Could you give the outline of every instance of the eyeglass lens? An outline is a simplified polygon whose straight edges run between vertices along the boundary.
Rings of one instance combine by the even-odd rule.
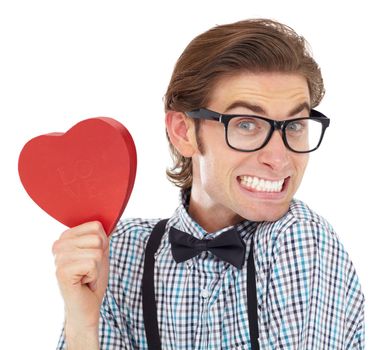
[[[247,117],[242,116],[240,117],[236,117],[231,119],[228,125],[227,136],[229,144],[233,147],[238,149],[247,151],[257,149],[264,145],[271,133],[271,126],[269,122],[263,119]],[[308,118],[300,120],[296,120],[287,124],[285,130],[285,137],[289,147],[295,151],[302,152],[306,152],[315,149],[318,145],[320,141],[323,129],[322,125],[319,121]]]

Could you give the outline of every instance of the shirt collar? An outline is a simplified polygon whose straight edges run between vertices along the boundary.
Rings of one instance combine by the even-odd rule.
[[[209,233],[204,229],[189,215],[188,211],[190,195],[190,189],[188,190],[182,190],[180,193],[180,203],[173,216],[171,222],[174,227],[191,235],[198,239],[205,239],[203,238],[211,239],[215,238],[222,233],[234,227],[240,234],[242,239],[247,243],[252,233],[256,230],[258,223],[253,221],[244,220],[237,224],[233,226],[225,227],[213,233]]]

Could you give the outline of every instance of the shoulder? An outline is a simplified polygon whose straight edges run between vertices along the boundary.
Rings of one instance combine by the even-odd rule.
[[[339,243],[339,240],[331,224],[322,216],[318,214],[302,201],[294,199],[291,203],[288,212],[281,218],[275,222],[271,223],[264,223],[263,228],[270,231],[278,243],[283,242],[289,239],[294,239],[296,236],[300,238],[311,238],[319,240],[322,239]]]
[[[118,221],[115,230],[113,231],[111,239],[116,240],[124,239],[128,237],[134,236],[138,239],[142,239],[147,238],[150,234],[152,230],[155,225],[160,219],[154,219],[132,218],[126,218]]]
[[[290,206],[288,213],[276,223],[279,229],[272,233],[275,237],[275,242],[272,248],[272,263],[277,266],[281,266],[286,270],[293,266],[295,270],[309,271],[312,275],[332,279],[331,283],[342,290],[351,289],[356,289],[360,294],[360,284],[350,257],[340,240],[332,226],[326,219],[312,210],[303,202],[299,200],[293,200]]]
[[[326,265],[339,260],[342,268],[345,270],[352,269],[349,257],[332,226],[326,219],[312,210],[303,202],[299,200],[293,200],[290,205],[288,212],[281,218],[274,222],[263,222],[258,227],[258,241],[264,242],[268,256],[272,263],[290,259],[307,260],[310,264],[319,264]]]
[[[324,228],[328,230],[333,231],[333,229],[329,222],[325,218],[318,214],[310,208],[307,204],[300,200],[295,199],[291,202],[287,216],[288,215],[292,217],[295,221],[300,222],[308,222],[317,224]]]
[[[317,250],[316,253],[320,254],[327,253],[343,255],[348,260],[348,255],[345,250],[336,233],[331,224],[322,216],[318,214],[311,209],[303,202],[299,200],[293,200],[290,206],[288,214],[290,225],[283,233],[281,239],[284,242],[295,239],[302,240],[306,240],[313,244],[315,249]]]
[[[261,222],[258,226],[257,232],[258,240],[262,240],[269,244],[274,248],[288,240],[294,239],[296,234],[297,236],[306,238],[325,238],[330,240],[339,241],[330,223],[323,217],[312,210],[303,202],[299,200],[293,199],[287,212],[278,220],[271,222]]]
[[[288,213],[286,214],[288,225],[280,234],[279,241],[281,245],[297,244],[294,242],[296,242],[302,247],[308,247],[308,251],[313,252],[313,254],[323,258],[331,259],[334,256],[349,261],[349,257],[344,248],[331,224],[322,216],[313,211],[307,204],[299,200],[292,200]]]
[[[110,240],[110,254],[112,259],[119,260],[126,259],[130,256],[130,260],[136,260],[137,257],[140,258],[145,250],[147,242],[152,231],[159,219],[125,218],[127,219],[121,219],[117,224],[115,229],[111,235]]]
[[[343,247],[339,240],[339,239],[332,226],[324,217],[318,214],[302,201],[298,200],[293,200],[291,203],[288,214],[290,225],[284,233],[281,239],[286,240],[292,237],[296,237],[308,239],[312,239],[316,243],[328,243],[334,245],[339,250],[343,250]]]

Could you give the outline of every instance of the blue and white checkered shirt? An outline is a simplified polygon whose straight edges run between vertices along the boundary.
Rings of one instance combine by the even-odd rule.
[[[220,260],[209,252],[204,252],[192,259],[178,264],[173,259],[167,233],[163,237],[155,258],[155,292],[161,341],[163,350],[251,349],[250,344],[246,289],[247,261],[253,235],[257,290],[260,349],[303,349],[307,350],[340,349],[364,349],[364,298],[352,263],[329,223],[313,212],[301,201],[293,200],[287,213],[276,222],[258,222],[244,221],[236,226],[246,244],[246,258],[242,271]],[[129,219],[120,221],[111,238],[109,285],[101,308],[99,337],[101,349],[148,349],[143,319],[141,288],[145,248],[152,229],[158,220]],[[214,238],[231,227],[208,235],[189,215],[186,209],[187,197],[183,195],[181,204],[167,224],[166,233],[173,226],[198,238]],[[57,349],[65,349],[63,329]]]

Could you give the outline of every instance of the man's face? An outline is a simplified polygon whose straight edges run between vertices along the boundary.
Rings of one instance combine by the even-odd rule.
[[[190,205],[190,212],[194,217],[212,216],[214,229],[237,223],[243,218],[255,221],[275,221],[286,213],[290,203],[302,180],[308,161],[308,155],[294,153],[285,147],[279,130],[274,132],[270,141],[263,149],[247,153],[234,150],[226,145],[224,125],[216,121],[202,120],[200,135],[204,152],[197,151],[192,155],[193,173],[193,181]],[[306,79],[300,75],[279,73],[243,73],[230,77],[225,77],[219,81],[214,90],[207,108],[220,113],[229,114],[253,114],[276,120],[283,120],[300,117],[307,117],[309,113],[308,108],[310,97]],[[215,224],[220,220],[223,224]]]

